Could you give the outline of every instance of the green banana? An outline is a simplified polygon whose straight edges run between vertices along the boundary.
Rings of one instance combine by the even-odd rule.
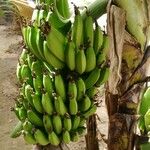
[[[91,47],[87,48],[86,52],[85,50],[86,62],[86,67],[85,71],[88,72],[92,71],[96,66],[96,57],[93,47],[89,46]]]
[[[84,25],[84,35],[85,35],[84,39],[84,43],[88,43],[89,42],[91,47],[93,47],[94,36],[93,23],[93,18],[89,15],[87,13],[87,17],[85,18]]]
[[[62,98],[60,97],[62,96],[56,96],[54,102],[55,109],[58,114],[64,116],[64,115],[67,111],[67,109]]]
[[[90,88],[87,90],[87,93],[88,97],[92,99],[98,92],[97,88],[94,86]]]
[[[65,62],[65,49],[66,39],[58,30],[51,26],[50,29],[50,30],[47,36],[46,37],[47,45],[52,54],[54,55],[63,62]]]
[[[27,49],[23,48],[22,52],[19,58],[19,62],[22,64],[26,64],[27,60],[28,53]]]
[[[42,94],[42,105],[44,110],[47,114],[52,115],[53,111],[54,111],[52,99],[49,95],[47,91],[46,93]]]
[[[47,74],[43,74],[43,86],[45,90],[49,95],[51,98],[53,91],[53,83],[52,78],[51,78],[49,73],[45,73]]]
[[[23,130],[28,132],[32,132],[32,131],[34,128],[33,124],[27,120],[23,123]]]
[[[22,65],[21,73],[21,77],[23,81],[24,82],[25,82],[31,85],[33,84],[32,78],[31,71],[29,67],[30,66],[23,64],[25,65]]]
[[[43,122],[45,129],[47,132],[47,133],[51,133],[49,132],[53,131],[53,128],[51,116],[47,115],[49,114],[44,114],[46,115],[43,115]]]
[[[97,108],[96,105],[94,105],[90,107],[83,115],[86,119],[87,118],[95,113]]]
[[[75,16],[72,28],[72,36],[73,42],[74,42],[77,49],[81,46],[82,43],[83,45],[83,22],[80,12],[76,6],[74,6],[75,8]]]
[[[78,105],[79,105],[79,110],[82,112],[86,111],[90,108],[91,104],[91,100],[90,99],[86,94],[83,99],[82,99]]]
[[[42,104],[41,100],[42,102],[41,97],[39,94],[36,93],[32,95],[32,98],[33,104],[35,108],[39,113],[43,113],[43,109]]]
[[[46,19],[46,23],[47,21],[49,25],[51,25],[60,31],[62,31],[59,29],[66,27],[64,26],[69,25],[69,29],[71,27],[71,23],[69,19],[65,19],[65,18],[61,16],[57,9],[57,7],[56,9],[55,6],[53,11],[49,11],[47,16]]]
[[[56,0],[56,6],[59,12],[64,18],[68,19],[70,16],[70,12],[68,0]]]
[[[27,56],[27,62],[30,69],[31,69],[32,64],[35,59],[35,56],[33,54],[29,53]],[[32,72],[32,71],[31,70],[31,72]]]
[[[10,135],[11,138],[15,138],[21,135],[21,131],[23,130],[23,124],[20,120],[13,129],[10,134]]]
[[[66,49],[66,59],[65,57],[66,63],[68,67],[71,71],[75,70],[75,45],[73,41],[68,41]]]
[[[71,98],[72,100],[72,98],[76,99],[77,97],[77,88],[76,84],[74,80],[70,80],[68,84],[68,93],[67,93],[70,99]]]
[[[25,86],[25,90],[24,88],[25,92],[25,94],[24,92],[26,99],[27,97],[28,102],[33,106],[34,106],[33,103],[32,96],[34,92],[32,87],[28,84],[26,85]]]
[[[19,108],[19,117],[21,121],[25,121],[25,120],[27,116],[27,111],[26,110],[23,106]]]
[[[60,142],[60,140],[56,133],[53,131],[48,135],[48,136],[50,143],[55,146],[58,146]]]
[[[107,55],[109,51],[110,41],[108,36],[104,34],[103,37],[103,43],[101,49],[102,52],[106,55]]]
[[[54,81],[56,93],[63,98],[64,102],[66,99],[66,90],[64,81],[62,76],[60,75],[62,74],[56,74],[55,77]]]
[[[38,144],[39,143],[41,145],[45,146],[45,145],[49,144],[49,141],[47,136],[44,132],[39,129],[37,129],[34,134],[34,136]]]
[[[146,130],[148,133],[150,130],[150,109],[148,109],[148,110],[144,116],[144,118]]]
[[[67,130],[63,132],[62,135],[62,139],[64,143],[69,144],[71,140],[70,135],[70,134]]]
[[[99,27],[97,21],[95,24],[96,27],[94,33],[94,45],[93,45],[96,56],[100,51],[103,43],[103,33],[100,27],[100,25]]]
[[[103,51],[99,53],[98,53],[96,62],[97,66],[100,66],[106,62],[106,55],[107,54],[103,53]]]
[[[55,134],[60,134],[62,131],[62,121],[60,116],[56,114],[55,115],[54,114],[52,119],[54,131],[57,133]]]
[[[48,47],[47,45],[47,41],[45,41],[44,40],[43,45],[44,56],[47,62],[55,68],[57,69],[61,69],[65,67],[64,66],[65,64],[60,60],[52,53],[51,52]]]
[[[39,127],[43,127],[43,122],[40,115],[36,112],[31,110],[28,110],[27,113],[28,120],[34,125]]]
[[[86,69],[86,57],[83,49],[79,49],[79,50],[76,54],[75,59],[76,67],[75,65],[75,70],[80,74],[84,73]]]
[[[71,98],[70,100],[69,98],[69,111],[71,115],[76,115],[78,111],[78,106],[77,102],[75,98]]]
[[[95,84],[98,80],[100,75],[100,69],[96,67],[92,72],[91,71],[88,77],[87,77],[85,81],[86,89],[88,89],[94,86]]]
[[[76,130],[78,127],[80,123],[80,116],[78,115],[76,115],[72,117],[72,130]]]
[[[37,144],[37,141],[35,139],[33,134],[29,132],[23,132],[23,136],[25,141],[29,144]]]
[[[29,38],[29,44],[28,44],[31,51],[37,58],[42,59],[40,54],[38,50],[36,39],[37,35],[37,28],[36,28],[32,26],[32,28],[31,26],[28,30],[29,34],[28,32],[29,36],[28,34]]]
[[[109,76],[109,71],[110,71],[109,67],[103,67],[101,70],[99,79],[98,80],[96,83],[97,88],[98,87],[103,84],[108,80]]]
[[[35,92],[39,94],[40,96],[41,93],[42,88],[43,90],[43,80],[42,82],[43,77],[42,77],[38,75],[38,76],[33,77],[33,84]]]
[[[79,78],[76,83],[77,87],[77,100],[80,100],[83,96],[85,93],[86,89],[85,84],[82,78]]]
[[[76,142],[79,140],[79,136],[78,132],[72,132],[70,133],[71,141]]]
[[[21,73],[22,67],[20,63],[18,62],[17,64],[16,75],[19,82],[22,82],[22,78]]]
[[[32,62],[31,69],[32,73],[36,75],[37,76],[42,76],[43,70],[43,66],[42,61],[41,61],[37,59],[37,60]]]
[[[72,122],[69,114],[66,113],[63,119],[63,126],[65,130],[70,131],[72,128]]]
[[[37,29],[36,33],[37,31],[36,36],[36,41],[37,49],[42,59],[45,60],[45,58],[43,52],[43,42],[44,40],[41,34],[41,30],[39,29]]]

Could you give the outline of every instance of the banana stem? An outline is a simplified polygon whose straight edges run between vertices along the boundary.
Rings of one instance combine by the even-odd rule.
[[[86,11],[88,10],[89,15],[91,15],[94,20],[95,18],[95,20],[102,16],[102,15],[106,13],[106,9],[108,1],[109,0],[95,0],[92,4],[87,7],[87,9],[85,9],[82,13],[83,20],[86,16]]]

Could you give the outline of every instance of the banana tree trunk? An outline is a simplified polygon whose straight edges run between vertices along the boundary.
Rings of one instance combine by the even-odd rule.
[[[97,128],[96,119],[96,115],[92,115],[87,121],[87,134],[85,138],[86,138],[86,149],[89,150],[99,150],[99,147],[97,135]]]
[[[107,13],[108,11],[108,20],[107,24],[108,34],[110,38],[110,52],[109,56],[110,64],[110,76],[108,82],[106,86],[106,102],[108,113],[109,118],[108,137],[108,150],[133,150],[136,141],[136,125],[138,117],[137,112],[140,96],[141,91],[143,87],[143,84],[146,78],[146,69],[147,67],[145,63],[141,68],[137,69],[138,66],[142,60],[144,53],[142,48],[143,48],[142,44],[134,37],[126,31],[127,25],[132,23],[132,19],[131,22],[128,22],[127,17],[127,12],[123,9],[113,4],[109,0],[108,8]],[[121,0],[118,2],[125,2],[124,6],[130,6],[129,2],[128,0],[125,1]],[[134,17],[133,20],[134,22]]]

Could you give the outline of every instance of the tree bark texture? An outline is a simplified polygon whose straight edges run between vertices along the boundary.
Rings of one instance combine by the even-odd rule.
[[[138,119],[137,112],[139,101],[140,93],[144,85],[140,81],[145,79],[146,75],[146,65],[144,65],[134,73],[134,72],[138,65],[141,61],[143,57],[143,52],[140,45],[126,30],[126,12],[122,9],[114,5],[110,1],[108,5],[108,9],[107,11],[108,15],[108,19],[107,24],[108,34],[110,38],[110,52],[109,56],[110,64],[110,76],[107,83],[106,88],[106,102],[108,113],[109,118],[108,137],[108,150],[133,150],[135,141],[136,124]]]
[[[92,115],[92,117],[91,115],[87,121],[87,128],[86,143],[86,149],[89,150],[99,150],[99,146],[97,136],[97,128],[96,119],[96,115]]]

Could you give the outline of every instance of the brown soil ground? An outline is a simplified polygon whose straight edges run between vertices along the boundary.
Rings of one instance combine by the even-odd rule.
[[[0,26],[0,149],[3,150],[31,150],[32,146],[25,143],[21,137],[14,139],[10,138],[10,133],[12,129],[18,121],[16,117],[13,112],[10,111],[10,108],[14,106],[15,100],[18,94],[18,90],[16,76],[15,74],[18,57],[22,49],[21,47],[22,37],[19,35],[14,31],[12,31],[12,27],[10,26]],[[98,132],[98,136],[100,140],[100,150],[106,150],[106,145],[103,141],[101,137],[101,133],[103,134],[107,134],[107,116],[106,111],[104,106],[104,102],[102,102],[102,106],[98,109],[97,113],[100,117],[100,121],[97,121],[98,125],[98,129],[100,130],[100,133]],[[73,143],[69,144],[70,150],[85,150],[85,142],[84,137],[77,143]]]

